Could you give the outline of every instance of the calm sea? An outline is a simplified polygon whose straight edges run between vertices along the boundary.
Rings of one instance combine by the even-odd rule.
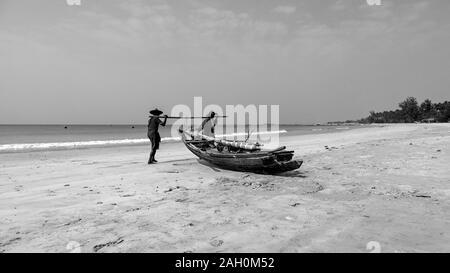
[[[55,147],[70,148],[89,146],[116,145],[130,145],[143,144],[147,143],[147,125],[47,125],[0,125],[0,152],[5,152],[18,151],[38,148],[41,149],[50,149]],[[358,126],[321,126],[299,125],[280,125],[278,131],[288,131],[281,136],[313,134],[334,132],[341,130],[349,130]],[[171,136],[171,126],[160,127],[160,133],[163,141],[176,141],[177,136]],[[235,132],[242,133],[247,131],[244,126],[235,129]],[[258,132],[269,131],[273,131],[275,128],[264,128]],[[222,128],[218,128],[216,134],[223,134]],[[256,127],[249,126],[251,132],[256,131]]]

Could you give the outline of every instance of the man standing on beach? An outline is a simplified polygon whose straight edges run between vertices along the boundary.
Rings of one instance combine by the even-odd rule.
[[[148,137],[150,140],[151,144],[151,148],[150,157],[148,163],[148,164],[152,164],[158,162],[155,159],[156,150],[158,150],[161,139],[160,135],[158,131],[159,127],[159,125],[164,126],[166,125],[167,117],[167,115],[164,115],[164,121],[160,121],[160,116],[163,112],[157,109],[153,109],[155,110],[150,111],[151,116],[148,122]]]

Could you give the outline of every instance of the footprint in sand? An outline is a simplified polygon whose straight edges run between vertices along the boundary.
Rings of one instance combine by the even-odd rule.
[[[121,197],[131,197],[136,195],[134,194],[125,194],[123,195],[119,196]]]
[[[71,221],[63,225],[64,226],[69,226],[77,223],[82,221],[81,217],[80,219],[79,217],[78,219]]]
[[[116,246],[116,245],[120,244],[125,241],[124,240],[122,237],[120,237],[116,240],[107,242],[107,243],[95,245],[93,248],[93,251],[96,252],[97,252],[102,249],[106,247]]]
[[[167,190],[164,191],[164,193],[171,192],[178,189],[183,190],[188,190],[186,187],[178,186],[174,187],[171,187]]]
[[[141,209],[140,207],[137,208],[129,209],[124,212],[130,212],[142,210]]]
[[[211,240],[210,245],[211,245],[215,247],[217,247],[221,246],[224,242],[223,240],[218,240],[216,239],[212,241]]]
[[[11,239],[7,241],[4,243],[0,243],[0,247],[4,247],[12,244],[22,239],[21,237],[18,237]]]
[[[171,169],[169,170],[165,170],[161,172],[163,173],[174,174],[183,173],[187,170],[184,169]]]
[[[51,190],[48,191],[48,196],[56,196],[56,192]]]

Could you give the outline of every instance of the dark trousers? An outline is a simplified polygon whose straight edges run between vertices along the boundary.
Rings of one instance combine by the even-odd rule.
[[[161,140],[160,136],[158,132],[154,133],[150,133],[149,132],[148,137],[151,143],[151,148],[149,160],[149,164],[150,163],[154,161],[156,152],[159,148],[159,144]]]

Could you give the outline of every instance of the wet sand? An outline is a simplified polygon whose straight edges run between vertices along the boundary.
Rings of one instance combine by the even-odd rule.
[[[0,252],[261,252],[368,252],[368,242],[379,244],[381,252],[449,252],[450,246],[450,124],[423,125],[423,124],[377,126],[327,134],[282,137],[282,144],[296,151],[296,158],[304,160],[304,164],[298,171],[272,176],[227,171],[202,164],[180,143],[163,144],[157,156],[159,164],[147,166],[148,151],[146,146],[0,154]]]

